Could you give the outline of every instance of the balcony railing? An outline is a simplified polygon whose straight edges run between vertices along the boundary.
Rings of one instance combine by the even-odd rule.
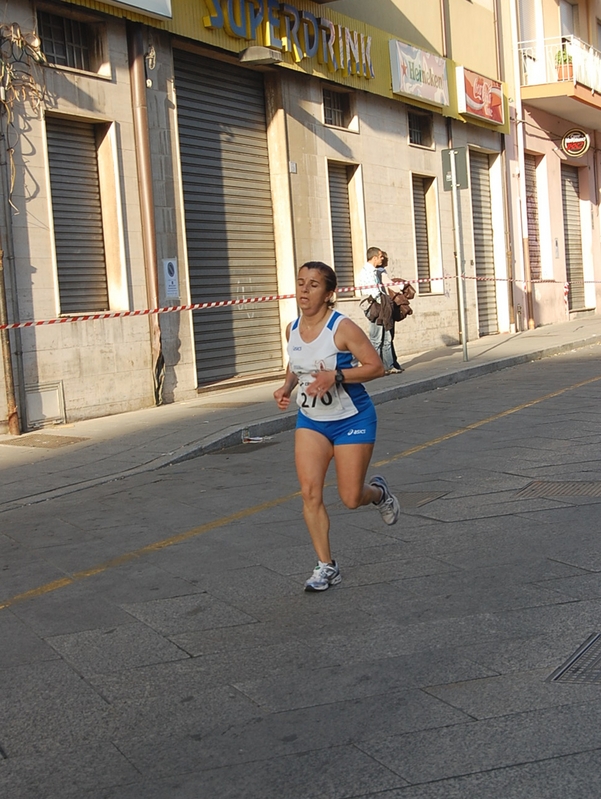
[[[601,52],[574,36],[566,36],[558,38],[520,42],[518,46],[520,58],[521,76],[521,85],[526,86],[555,83],[567,81],[584,85],[597,92],[601,92]]]

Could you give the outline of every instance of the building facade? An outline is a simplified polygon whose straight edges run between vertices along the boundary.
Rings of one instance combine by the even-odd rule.
[[[532,291],[524,291],[522,303],[528,314],[530,327],[596,313],[599,301],[599,278],[601,263],[599,224],[599,154],[597,140],[601,126],[601,21],[601,2],[584,2],[569,3],[565,0],[518,0],[515,21],[518,43],[515,49],[516,73],[520,86],[515,118],[516,167],[520,176],[519,199],[521,229],[524,243],[524,277],[531,280]]]
[[[516,106],[506,87],[514,84],[516,14],[492,0],[425,0],[421,4],[389,0],[377,3],[250,0],[132,0],[132,6],[90,1],[29,4],[16,0],[6,6],[5,21],[37,34],[46,61],[32,65],[33,81],[40,89],[35,107],[16,98],[3,118],[2,193],[1,227],[9,321],[67,319],[81,315],[293,294],[297,267],[311,259],[333,264],[342,287],[353,287],[370,245],[389,252],[389,271],[418,285],[413,314],[398,330],[397,348],[401,355],[461,341],[458,286],[464,286],[468,338],[516,329],[514,278],[522,278],[520,217],[512,212],[511,191],[519,191]],[[289,299],[145,316],[126,316],[11,330],[11,375],[23,430],[193,397],[199,390],[277,376],[285,367],[285,328],[296,313],[295,301]],[[454,150],[466,180],[454,209],[448,165],[442,151]],[[340,291],[339,308],[362,323],[358,295]],[[0,421],[8,411],[4,391],[0,393]],[[537,322],[558,321],[551,312]]]

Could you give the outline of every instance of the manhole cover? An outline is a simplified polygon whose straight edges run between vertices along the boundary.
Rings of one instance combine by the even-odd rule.
[[[517,496],[521,498],[558,497],[573,497],[577,496],[592,497],[601,497],[601,482],[595,481],[533,481],[524,488],[517,492]]]
[[[12,446],[16,446],[53,449],[67,446],[90,440],[88,438],[80,437],[58,435],[38,434],[33,434],[27,434],[17,437],[0,441],[0,444]]]
[[[601,684],[601,633],[595,633],[590,636],[569,659],[551,674],[547,681],[552,681],[593,684]]]

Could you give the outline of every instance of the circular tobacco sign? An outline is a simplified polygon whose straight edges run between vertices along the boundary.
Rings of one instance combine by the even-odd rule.
[[[588,150],[590,146],[590,136],[582,130],[577,129],[573,129],[564,134],[561,143],[561,148],[566,155],[574,157],[579,157],[585,154]]]

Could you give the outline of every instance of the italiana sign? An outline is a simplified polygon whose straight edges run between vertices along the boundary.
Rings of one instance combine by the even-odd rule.
[[[441,106],[449,106],[449,94],[446,59],[396,40],[390,40],[390,51],[393,91],[395,93],[414,97],[421,100]]]
[[[583,131],[578,129],[572,129],[563,135],[561,142],[561,150],[567,155],[573,157],[579,157],[584,155],[589,150],[590,144],[590,135]]]
[[[203,19],[204,27],[211,30],[224,30],[229,36],[291,54],[296,64],[307,58],[315,57],[333,73],[370,79],[376,78],[371,54],[372,38],[340,24],[336,25],[325,17],[318,17],[306,10],[300,10],[290,3],[273,0],[205,0],[209,13]]]
[[[502,86],[500,82],[483,76],[459,65],[456,69],[458,100],[458,109],[459,113],[479,118],[488,122],[500,125],[504,125],[504,108]]]

